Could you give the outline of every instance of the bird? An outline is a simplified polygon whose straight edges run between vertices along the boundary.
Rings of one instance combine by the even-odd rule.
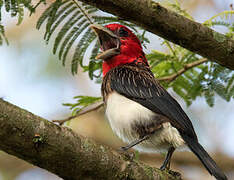
[[[199,142],[191,121],[177,101],[169,94],[154,76],[147,60],[140,41],[134,33],[130,29],[123,25],[115,23],[102,26],[98,24],[90,25],[97,36],[100,44],[101,53],[96,56],[96,59],[102,60],[102,65],[103,77],[101,90],[105,107],[105,114],[114,133],[128,145],[120,148],[124,151],[133,148],[140,151],[147,152],[168,152],[160,170],[170,169],[170,163],[173,152],[177,149],[182,149],[187,146],[198,158],[211,175],[218,180],[227,180],[226,176],[202,146]]]

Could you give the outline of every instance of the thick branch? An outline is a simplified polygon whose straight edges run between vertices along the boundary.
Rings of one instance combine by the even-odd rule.
[[[160,81],[165,81],[170,82],[176,79],[176,78],[184,73],[190,69],[199,65],[203,63],[208,61],[208,60],[204,58],[202,59],[201,59],[192,63],[188,64],[187,64],[181,69],[176,73],[171,75],[159,78],[156,79]]]
[[[78,0],[97,7],[104,11],[108,12],[112,14],[137,24],[138,25],[155,34],[160,36],[185,48],[199,54],[208,59],[216,62],[222,65],[231,69],[234,69],[234,40],[229,39],[224,35],[213,30],[199,23],[193,21],[161,6],[159,3],[154,2],[150,0],[103,0]]]
[[[126,157],[119,154],[110,148],[95,143],[91,140],[80,136],[75,133],[70,129],[56,125],[31,113],[17,107],[0,99],[0,149],[8,153],[18,157],[56,174],[62,178],[71,180],[86,179],[163,179],[161,178],[172,179],[180,178],[145,165],[141,163],[133,161],[125,160]]]

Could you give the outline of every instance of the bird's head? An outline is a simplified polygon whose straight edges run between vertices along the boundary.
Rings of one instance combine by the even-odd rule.
[[[101,46],[101,50],[102,52],[95,58],[97,59],[101,59],[104,61],[103,64],[103,75],[105,76],[106,73],[111,69],[117,66],[126,64],[131,63],[138,63],[140,62],[146,64],[144,65],[148,65],[148,63],[146,59],[140,42],[136,35],[130,30],[126,27],[122,25],[118,24],[109,24],[104,27],[99,25],[92,25],[91,27],[97,35]]]

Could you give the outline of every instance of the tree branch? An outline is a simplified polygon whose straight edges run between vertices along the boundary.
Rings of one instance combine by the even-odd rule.
[[[187,49],[199,54],[204,57],[212,61],[214,61],[230,69],[234,69],[234,41],[224,35],[213,30],[199,23],[193,21],[161,6],[159,3],[154,2],[151,0],[97,0],[78,0],[83,2],[97,7],[104,11],[108,12],[112,14],[134,23],[157,35],[162,37]]]
[[[126,156],[121,155],[110,148],[96,143],[89,139],[78,135],[68,128],[56,125],[25,110],[19,108],[1,99],[0,100],[0,149],[8,153],[18,157],[56,174],[64,179],[74,180],[83,179],[164,179],[181,179],[180,175],[172,175],[167,172],[163,172],[157,169],[145,165],[139,162],[129,160],[126,160]]]
[[[184,65],[184,67],[174,74],[168,76],[157,78],[157,80],[161,81],[165,81],[170,82],[176,79],[176,78],[184,73],[190,69],[199,65],[203,63],[209,61],[205,58],[203,58],[199,60],[191,63],[189,64]]]

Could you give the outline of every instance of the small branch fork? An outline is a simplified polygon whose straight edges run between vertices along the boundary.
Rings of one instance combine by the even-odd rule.
[[[93,24],[93,22],[89,16],[82,8],[78,3],[78,2],[75,1],[77,0],[73,0],[73,1],[80,10],[84,15],[86,17],[90,24]]]
[[[170,82],[174,80],[181,75],[190,69],[192,69],[192,68],[204,63],[208,61],[208,59],[204,58],[203,58],[199,60],[189,64],[183,65],[185,66],[176,73],[168,76],[167,76],[159,78],[156,79],[159,81],[165,81]]]
[[[59,123],[57,124],[62,125],[66,122],[81,115],[85,114],[92,111],[96,110],[102,106],[104,105],[103,101],[99,101],[97,102],[92,104],[82,109],[80,112],[73,116],[71,116],[65,119],[61,120],[52,120],[52,122]]]

